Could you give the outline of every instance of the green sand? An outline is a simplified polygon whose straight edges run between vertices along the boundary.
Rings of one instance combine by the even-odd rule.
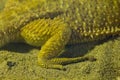
[[[64,57],[76,57],[84,55],[85,56],[90,55],[94,56],[97,60],[93,62],[88,61],[80,62],[74,64],[70,64],[65,66],[67,70],[65,71],[57,70],[53,69],[49,69],[41,68],[37,63],[37,55],[39,51],[39,48],[37,48],[30,46],[26,44],[18,43],[20,44],[11,44],[7,45],[0,50],[0,80],[120,80],[120,37],[113,40],[106,41],[102,42],[90,43],[86,43],[78,45],[71,46],[67,46],[64,53],[66,55],[61,55]],[[0,8],[1,10],[4,6],[4,4],[3,4],[5,0],[0,0]]]
[[[41,68],[37,63],[37,55],[39,51],[39,49],[28,45],[19,43],[20,44],[10,44],[5,46],[0,52],[0,80],[120,80],[120,38],[118,38],[116,39],[107,41],[107,42],[102,43],[98,44],[94,43],[85,43],[80,45],[76,45],[67,47],[66,51],[64,53],[67,55],[61,55],[64,56],[69,57],[73,56],[73,57],[77,56],[82,55],[84,54],[85,56],[90,55],[94,56],[97,60],[93,62],[88,61],[75,63],[76,64],[71,64],[64,66],[68,69],[65,71],[57,70],[53,69],[49,69]]]

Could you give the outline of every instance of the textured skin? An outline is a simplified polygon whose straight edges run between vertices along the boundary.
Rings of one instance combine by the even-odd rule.
[[[0,45],[1,47],[10,42],[24,42],[34,46],[38,46],[38,47],[42,46],[39,54],[38,55],[38,63],[39,63],[41,67],[49,68],[64,69],[62,65],[63,64],[65,64],[73,62],[77,62],[82,60],[91,58],[92,57],[87,57],[67,58],[57,58],[61,53],[66,44],[75,44],[85,42],[98,40],[106,38],[109,36],[113,35],[119,35],[120,33],[120,9],[119,4],[120,6],[120,0],[8,0],[8,1],[4,9],[0,14]]]

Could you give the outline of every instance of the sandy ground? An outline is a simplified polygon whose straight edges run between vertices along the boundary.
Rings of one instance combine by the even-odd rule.
[[[64,67],[68,70],[64,71],[60,70],[50,69],[41,68],[37,63],[37,56],[39,52],[39,48],[33,47],[26,44],[19,43],[9,44],[0,49],[0,80],[120,80],[120,37],[106,41],[101,42],[97,42],[85,43],[79,45],[67,46],[64,53],[63,57],[76,57],[85,55],[86,56],[90,55],[94,56],[97,60],[92,62],[88,61],[80,62],[72,64],[67,65]],[[2,10],[4,1],[3,0],[0,0],[0,7],[1,5],[0,10],[1,8]],[[1,3],[1,1],[3,1],[3,3]]]
[[[94,56],[97,60],[93,62],[88,61],[75,63],[76,64],[70,64],[65,66],[67,70],[65,71],[57,70],[53,69],[49,69],[41,68],[37,63],[37,54],[39,53],[39,49],[28,45],[19,43],[20,44],[11,44],[7,45],[1,49],[0,54],[0,80],[119,80],[120,78],[120,38],[118,38],[116,39],[107,41],[107,42],[102,43],[98,44],[92,43],[85,43],[80,45],[68,46],[67,47],[64,53],[64,54],[66,54],[61,56],[72,57],[70,56],[75,57],[81,55],[90,55]]]

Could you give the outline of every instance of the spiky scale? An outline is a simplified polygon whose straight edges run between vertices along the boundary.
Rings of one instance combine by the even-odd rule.
[[[0,45],[2,46],[7,43],[17,41],[23,41],[31,45],[36,46],[42,46],[41,50],[38,56],[38,61],[41,66],[48,68],[55,68],[62,69],[62,66],[59,64],[62,64],[79,61],[87,58],[82,57],[76,58],[55,58],[59,55],[66,44],[71,44],[80,43],[88,41],[92,41],[102,39],[107,37],[105,36],[120,34],[120,9],[119,4],[120,6],[120,1],[118,0],[20,0],[8,0],[8,2],[5,7],[4,11],[0,14],[0,28],[1,26],[0,37]]]

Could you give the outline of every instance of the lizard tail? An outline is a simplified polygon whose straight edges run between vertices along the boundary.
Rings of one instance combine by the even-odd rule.
[[[11,42],[19,42],[21,39],[20,35],[18,30],[14,30],[14,28],[8,29],[10,28],[3,28],[2,30],[0,26],[0,48],[7,44]]]
[[[16,41],[16,43],[19,36],[20,38],[19,29],[14,28],[16,27],[12,27],[4,26],[7,24],[3,24],[5,23],[0,19],[0,47],[1,47],[7,44],[8,43]]]
[[[6,36],[7,33],[2,30],[0,30],[0,47],[1,47],[8,43],[9,41],[7,34]]]

